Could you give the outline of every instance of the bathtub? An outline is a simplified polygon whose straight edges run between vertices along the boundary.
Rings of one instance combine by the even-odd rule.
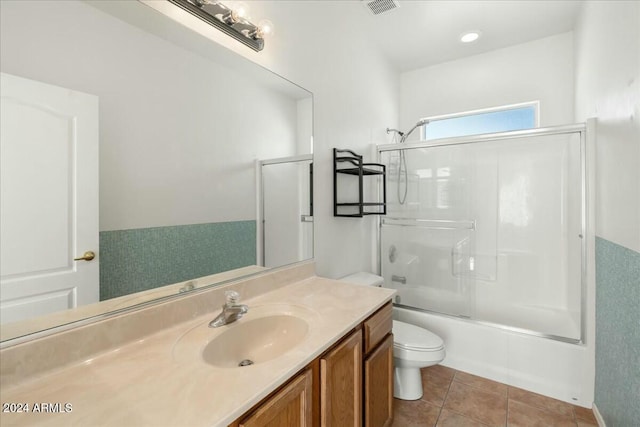
[[[484,324],[471,320],[446,316],[407,308],[395,305],[393,314],[395,319],[423,327],[439,335],[445,341],[446,355],[442,365],[497,381],[584,407],[591,408],[594,399],[593,354],[593,343],[581,344],[573,344]]]

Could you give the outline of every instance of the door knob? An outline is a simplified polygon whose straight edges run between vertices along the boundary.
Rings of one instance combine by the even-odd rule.
[[[95,257],[95,253],[92,251],[86,251],[83,255],[83,256],[76,258],[74,258],[74,261],[81,261],[79,260],[89,261],[93,260]]]

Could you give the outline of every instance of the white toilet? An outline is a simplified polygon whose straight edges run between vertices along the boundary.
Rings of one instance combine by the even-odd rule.
[[[423,328],[400,321],[393,320],[394,348],[394,397],[404,400],[417,400],[422,397],[423,392],[420,369],[440,363],[445,357],[444,341],[435,334]],[[384,282],[382,277],[368,273],[360,272],[345,277],[340,280],[356,284],[381,287]]]

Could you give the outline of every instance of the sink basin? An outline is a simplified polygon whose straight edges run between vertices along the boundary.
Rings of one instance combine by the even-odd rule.
[[[270,315],[250,320],[242,319],[236,323],[230,325],[229,329],[214,337],[204,348],[202,352],[202,357],[205,362],[211,365],[224,368],[243,366],[265,362],[280,356],[290,350],[303,340],[309,329],[308,323],[302,318],[289,315]]]
[[[318,314],[305,306],[285,303],[268,303],[266,304],[249,304],[249,312],[236,322],[217,328],[209,328],[208,323],[215,315],[199,320],[197,324],[180,335],[173,346],[172,351],[173,360],[178,363],[191,363],[198,361],[213,368],[225,369],[238,367],[244,361],[243,366],[278,360],[278,358],[302,343],[313,328]]]

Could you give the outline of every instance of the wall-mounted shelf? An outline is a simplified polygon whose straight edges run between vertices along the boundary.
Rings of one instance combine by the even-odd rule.
[[[357,154],[350,150],[334,148],[334,216],[339,217],[362,217],[366,215],[386,215],[386,169],[385,165],[376,163],[363,163],[363,156]],[[358,185],[357,194],[352,197],[358,201],[342,202],[338,202],[338,176],[342,174],[347,175],[358,176]],[[364,178],[369,176],[382,176],[383,202],[364,202]]]

